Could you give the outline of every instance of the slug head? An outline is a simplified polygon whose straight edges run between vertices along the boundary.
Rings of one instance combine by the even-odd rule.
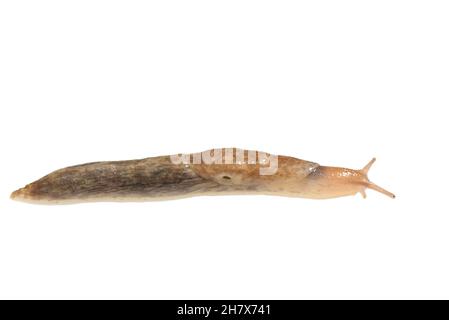
[[[329,198],[349,195],[353,195],[360,192],[365,199],[366,197],[365,190],[368,188],[384,194],[391,198],[395,198],[394,194],[380,187],[369,180],[367,175],[371,167],[377,159],[373,158],[362,170],[356,170],[344,168],[320,166],[309,177],[309,185],[315,192],[318,198]]]

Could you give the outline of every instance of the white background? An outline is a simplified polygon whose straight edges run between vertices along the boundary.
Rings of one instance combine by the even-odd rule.
[[[0,174],[0,298],[267,298],[449,298],[449,241],[447,118],[449,78],[449,7],[446,1],[238,1],[2,1],[0,5],[0,132],[2,152]],[[320,201],[314,200],[261,196],[200,197],[174,201],[142,203],[96,203],[60,206],[40,206],[11,201],[10,192],[56,169],[89,161],[129,159],[234,146],[293,156],[329,165],[361,168],[375,155],[378,159],[369,176],[375,182],[397,194],[395,201],[370,190],[366,201],[359,196]]]

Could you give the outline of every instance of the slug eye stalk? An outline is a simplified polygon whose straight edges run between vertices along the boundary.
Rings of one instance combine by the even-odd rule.
[[[361,171],[360,169],[361,172],[364,176],[366,180],[365,184],[366,188],[368,188],[379,192],[393,199],[397,196],[390,192],[371,182],[368,178],[368,173],[372,166],[375,162],[377,158],[373,158]],[[360,191],[363,197],[366,198],[366,194],[365,190]]]

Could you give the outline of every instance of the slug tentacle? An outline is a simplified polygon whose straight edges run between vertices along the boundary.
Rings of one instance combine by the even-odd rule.
[[[57,170],[10,194],[12,199],[35,203],[48,204],[71,203],[93,201],[129,201],[162,200],[202,195],[251,194],[275,195],[319,199],[325,199],[356,194],[360,192],[366,198],[365,188],[373,189],[394,199],[393,194],[371,182],[366,175],[376,159],[372,159],[362,170],[321,166],[317,163],[286,156],[271,155],[263,152],[251,151],[233,148],[207,150],[200,153],[154,157],[137,160],[97,162],[69,167]]]
[[[367,175],[373,164],[374,164],[376,160],[375,156],[371,161],[366,164],[368,165],[365,165],[363,169],[361,169],[362,172],[366,175]]]
[[[392,193],[371,182],[368,182],[367,187],[368,188],[379,192],[393,199],[396,198],[395,194]]]
[[[370,169],[375,162],[377,158],[373,158],[364,168],[360,170],[363,174],[366,180],[365,187],[377,191],[391,198],[395,198],[396,196],[392,193],[388,191],[373,183],[369,180],[367,175]],[[366,196],[365,190],[361,190],[363,191],[360,191],[364,199]]]

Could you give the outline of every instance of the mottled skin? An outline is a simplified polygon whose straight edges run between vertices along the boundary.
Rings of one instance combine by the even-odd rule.
[[[41,203],[65,203],[95,201],[128,201],[159,200],[202,195],[241,194],[260,194],[289,196],[320,199],[351,195],[361,192],[364,196],[365,188],[372,188],[393,197],[395,196],[370,182],[366,175],[373,161],[361,170],[327,167],[321,166],[315,163],[285,156],[278,156],[278,169],[274,175],[260,175],[260,168],[269,164],[249,163],[248,157],[238,160],[234,153],[233,164],[195,164],[173,163],[169,155],[138,160],[98,162],[74,166],[58,170],[12,193],[11,197],[18,200]]]

